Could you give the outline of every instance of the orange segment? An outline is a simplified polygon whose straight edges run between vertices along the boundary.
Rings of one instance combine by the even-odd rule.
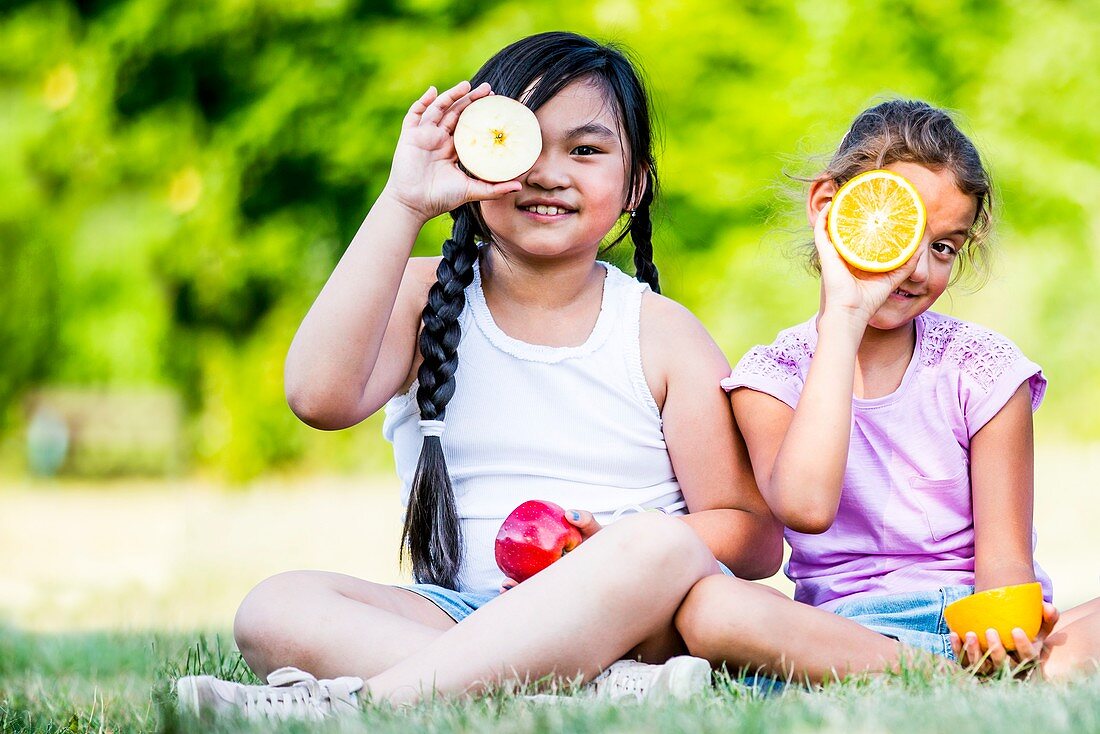
[[[833,243],[842,258],[855,268],[871,272],[885,272],[901,266],[913,255],[922,239],[926,223],[925,207],[916,189],[907,179],[893,172],[879,169],[859,174],[844,184],[833,197],[828,217],[828,229]]]

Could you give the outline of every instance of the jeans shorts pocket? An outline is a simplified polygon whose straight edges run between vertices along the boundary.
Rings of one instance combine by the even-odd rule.
[[[910,480],[910,490],[917,505],[919,505],[927,520],[929,532],[934,540],[941,541],[972,527],[973,519],[969,471],[965,469],[960,473],[950,478],[940,479],[913,476]]]

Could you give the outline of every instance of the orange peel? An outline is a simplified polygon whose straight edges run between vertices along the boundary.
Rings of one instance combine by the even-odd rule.
[[[1011,633],[1014,628],[1021,628],[1029,639],[1035,639],[1042,623],[1043,603],[1042,587],[1038,581],[1024,584],[1001,587],[982,591],[949,604],[944,611],[944,616],[949,628],[961,638],[965,638],[966,633],[972,631],[976,634],[982,650],[987,650],[986,631],[991,628],[997,631],[1006,650],[1012,651],[1016,648]]]

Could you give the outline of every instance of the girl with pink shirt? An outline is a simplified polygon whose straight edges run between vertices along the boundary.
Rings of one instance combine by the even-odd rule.
[[[919,649],[987,671],[1007,663],[1036,662],[1048,678],[1097,667],[1100,656],[1100,598],[1060,615],[1053,605],[1050,579],[1034,561],[1032,412],[1040,406],[1047,383],[1039,367],[1006,338],[983,327],[928,311],[966,264],[986,260],[992,207],[991,182],[975,147],[945,112],[918,101],[892,100],[859,114],[827,167],[810,185],[806,211],[815,233],[812,263],[821,275],[820,305],[815,317],[781,332],[772,344],[751,349],[725,381],[763,495],[785,530],[792,551],[787,572],[796,585],[795,602],[767,587],[731,577],[705,577],[692,590],[678,614],[677,625],[692,653],[719,664],[814,682],[849,674],[895,670],[905,655]],[[837,255],[826,229],[827,210],[838,187],[861,172],[879,168],[889,169],[911,180],[927,207],[927,225],[921,246],[902,268],[877,275],[852,269]],[[1042,627],[1034,641],[1016,628],[1014,653],[990,629],[985,656],[973,632],[961,640],[947,630],[943,607],[977,590],[1041,581],[1045,599]]]

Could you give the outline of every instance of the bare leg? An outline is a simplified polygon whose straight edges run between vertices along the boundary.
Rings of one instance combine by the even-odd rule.
[[[647,663],[658,664],[664,663],[671,657],[688,653],[685,643],[670,618],[667,623],[646,639],[634,647],[622,657]]]
[[[706,658],[715,666],[726,664],[731,671],[745,669],[787,679],[817,683],[863,672],[881,672],[896,669],[905,654],[930,659],[934,658],[839,616],[792,600],[770,588],[750,582],[722,576],[710,576],[699,582],[691,591],[677,615],[676,624],[691,654]]]
[[[549,674],[591,677],[643,641],[668,641],[674,612],[695,582],[718,569],[708,549],[686,524],[666,516],[646,513],[627,518],[602,530],[562,560],[479,609],[476,613],[384,672],[369,679],[365,685],[374,698],[402,702],[415,700],[433,691],[446,694],[480,690],[485,684],[507,678],[536,679]]]
[[[1100,597],[1091,601],[1069,610],[1062,615],[1053,631],[1047,639],[1042,667],[1044,676],[1049,679],[1058,679],[1068,677],[1075,673],[1095,672],[1100,669]]]
[[[276,575],[262,582],[247,595],[236,615],[233,635],[248,665],[262,678],[276,668],[289,665],[308,671],[321,678],[348,675],[368,677],[382,671],[428,644],[445,630],[456,625],[451,618],[430,601],[408,590],[373,583],[342,574],[317,571],[296,571]]]

